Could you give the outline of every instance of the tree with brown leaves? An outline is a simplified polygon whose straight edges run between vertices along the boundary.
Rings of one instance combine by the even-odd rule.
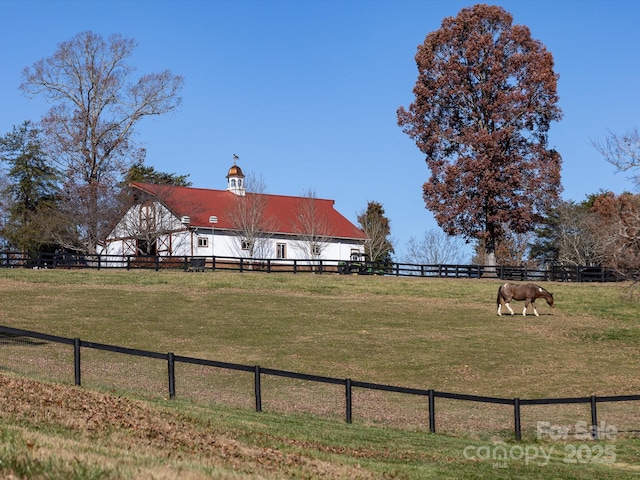
[[[246,194],[236,196],[225,213],[230,222],[237,241],[235,246],[238,256],[250,258],[267,258],[271,257],[270,244],[273,232],[277,230],[276,220],[268,212],[268,201],[266,184],[262,176],[250,173],[244,183],[246,190]]]
[[[478,241],[485,247],[487,262],[495,265],[495,243],[503,237],[505,224],[514,234],[532,231],[550,206],[559,198],[561,158],[556,151],[547,147],[550,123],[561,119],[556,86],[558,76],[553,72],[553,57],[539,41],[533,39],[527,26],[512,25],[512,16],[499,6],[476,5],[461,10],[457,16],[443,19],[441,28],[428,34],[415,57],[419,73],[414,89],[415,101],[407,108],[398,108],[398,123],[424,153],[431,176],[422,188],[426,206],[446,233]]]
[[[617,196],[609,191],[596,197],[591,211],[598,215],[597,231],[593,233],[602,239],[601,252],[604,266],[623,271],[627,269],[640,269],[640,195],[626,192]]]

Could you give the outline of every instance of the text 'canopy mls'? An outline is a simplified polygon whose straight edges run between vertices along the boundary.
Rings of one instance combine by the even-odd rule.
[[[561,156],[547,146],[550,123],[561,119],[556,86],[558,77],[553,70],[553,58],[541,42],[534,40],[526,26],[512,24],[512,16],[499,6],[475,5],[461,10],[457,16],[444,19],[441,28],[428,34],[415,57],[419,73],[414,89],[415,101],[407,108],[398,108],[398,123],[424,153],[431,176],[423,187],[424,202],[433,213],[438,223],[447,233],[481,241],[485,246],[489,258],[495,258],[495,244],[505,229],[521,233],[533,230],[550,206],[559,199]]]

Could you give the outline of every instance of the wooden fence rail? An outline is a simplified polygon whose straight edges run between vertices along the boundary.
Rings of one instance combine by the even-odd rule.
[[[514,420],[514,435],[517,440],[522,439],[521,408],[528,405],[543,405],[589,403],[591,410],[591,434],[594,439],[599,439],[597,409],[598,403],[640,401],[640,395],[571,397],[571,398],[513,399],[444,392],[428,389],[421,389],[366,382],[353,380],[300,373],[289,371],[210,360],[176,355],[172,353],[161,353],[86,341],[76,338],[68,338],[4,326],[0,326],[0,335],[13,338],[33,338],[55,343],[73,345],[75,382],[77,386],[82,386],[82,375],[81,348],[102,350],[122,354],[158,359],[167,362],[167,380],[169,399],[175,399],[176,393],[175,363],[183,363],[248,372],[253,372],[255,408],[257,412],[262,412],[262,397],[261,380],[262,376],[276,376],[327,384],[343,385],[345,389],[345,419],[348,424],[353,422],[353,399],[352,392],[354,388],[377,390],[426,397],[430,432],[436,433],[436,398],[513,406]]]
[[[26,268],[99,269],[108,268],[132,270],[137,269],[165,270],[170,269],[197,272],[224,270],[243,272],[287,273],[300,273],[311,272],[317,274],[329,273],[338,274],[377,275],[434,278],[495,278],[513,281],[615,282],[640,278],[640,270],[627,270],[623,271],[597,266],[577,266],[551,265],[537,269],[524,266],[500,266],[437,264],[433,265],[389,262],[349,261],[325,259],[282,259],[209,256],[199,256],[83,255],[63,253],[38,253],[32,254],[8,251],[0,251],[0,267],[9,268]]]

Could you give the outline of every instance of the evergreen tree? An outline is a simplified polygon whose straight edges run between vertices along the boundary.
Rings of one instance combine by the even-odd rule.
[[[23,251],[34,251],[47,250],[52,248],[45,223],[41,220],[55,209],[60,176],[44,153],[39,131],[30,120],[18,126],[14,126],[13,130],[0,139],[0,160],[8,164],[7,185],[2,192],[9,203],[6,207],[7,221],[2,227],[1,233],[11,246]]]
[[[133,182],[138,182],[162,185],[168,185],[189,187],[193,184],[188,179],[189,175],[180,175],[158,171],[152,166],[147,166],[141,161],[136,161],[128,170],[123,183],[125,187]]]

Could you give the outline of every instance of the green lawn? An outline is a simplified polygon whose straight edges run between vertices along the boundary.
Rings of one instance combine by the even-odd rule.
[[[318,375],[449,392],[515,398],[640,394],[638,302],[628,284],[544,284],[555,295],[556,309],[538,301],[539,316],[497,316],[495,300],[500,280],[466,280],[265,273],[108,271],[0,270],[0,324],[95,342]],[[327,457],[332,465],[357,463],[374,478],[593,478],[631,478],[637,471],[640,446],[633,430],[640,430],[638,402],[600,404],[597,418],[621,431],[613,441],[585,442],[571,435],[564,441],[535,437],[538,422],[572,428],[580,421],[590,421],[589,405],[529,406],[521,408],[525,442],[513,442],[513,407],[437,399],[437,435],[428,434],[425,398],[361,390],[354,391],[354,425],[344,423],[344,388],[270,377],[263,380],[263,414],[253,413],[252,378],[245,373],[178,365],[176,375],[177,401],[166,402],[166,366],[145,358],[134,362],[121,355],[83,350],[83,387],[148,398],[180,416],[197,410],[197,423],[213,417],[229,423],[224,429],[234,432],[235,440],[283,451],[311,445],[304,455]],[[0,346],[0,366],[9,372],[73,383],[73,365],[68,353],[52,345],[30,346],[18,344]],[[508,459],[498,461],[505,445]],[[514,302],[516,312],[522,311],[522,304]],[[323,477],[317,472],[303,478]]]

